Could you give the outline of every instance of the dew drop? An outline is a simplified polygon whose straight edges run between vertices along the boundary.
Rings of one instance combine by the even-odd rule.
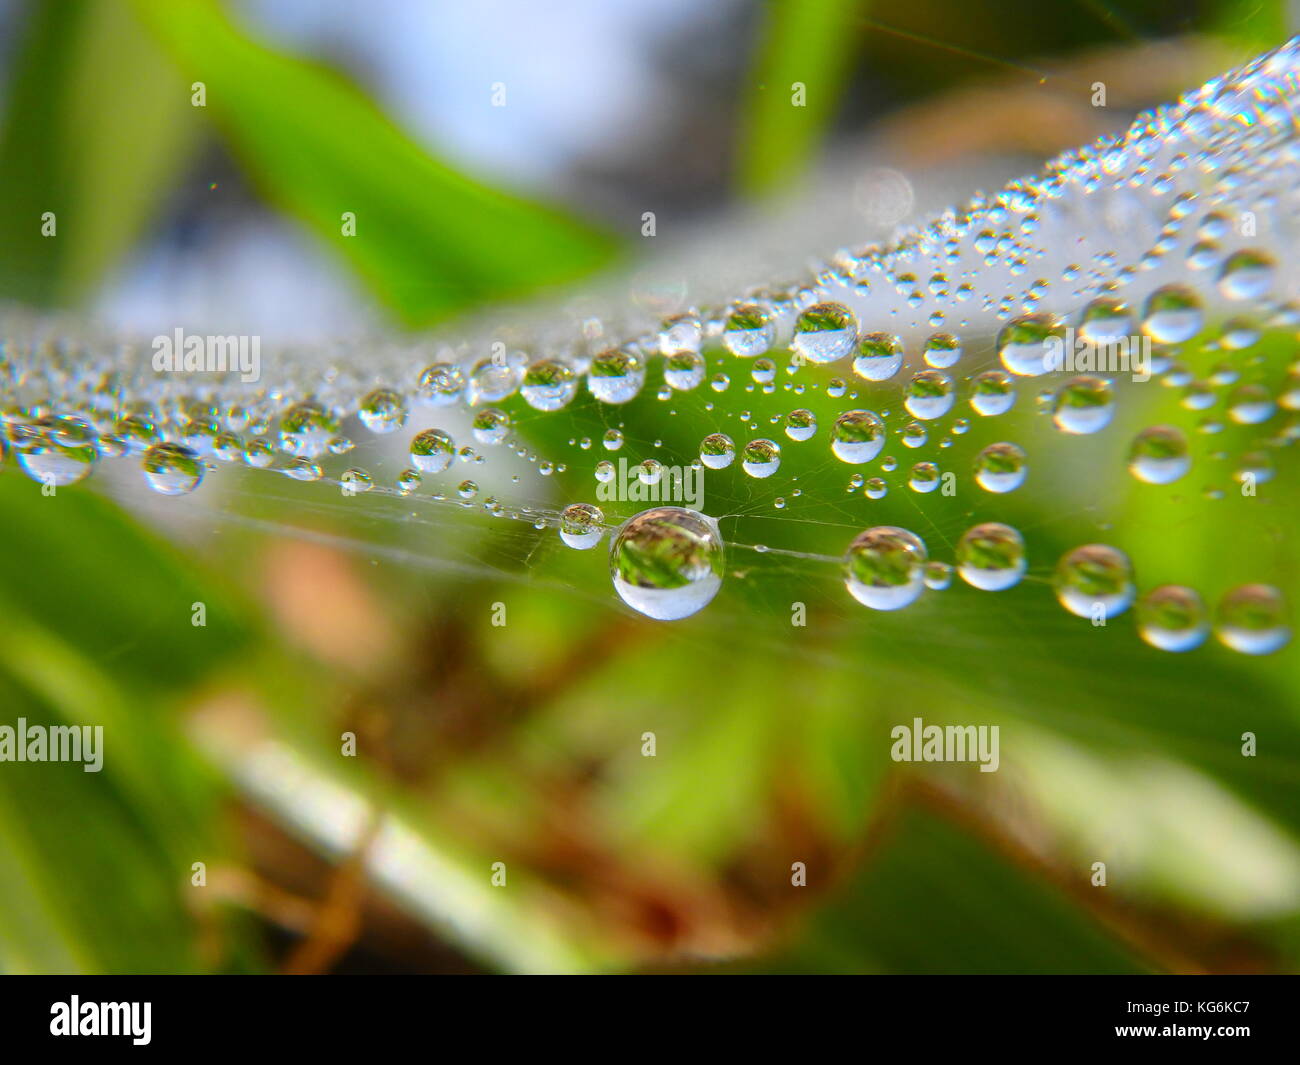
[[[650,618],[663,621],[678,620],[697,613],[712,601],[721,586],[724,569],[724,547],[716,522],[696,511],[677,507],[655,507],[633,516],[619,528],[611,543],[610,559],[612,579],[616,592],[627,605]]]
[[[1146,643],[1160,650],[1177,653],[1192,650],[1203,642],[1209,631],[1206,608],[1200,596],[1194,589],[1176,585],[1164,585],[1152,589],[1141,596],[1135,606],[1139,634]]]
[[[1222,643],[1231,649],[1245,654],[1262,655],[1274,652],[1289,642],[1291,635],[1284,598],[1278,588],[1263,584],[1248,584],[1234,588],[1221,598],[1216,614],[1215,634]]]
[[[585,550],[595,547],[599,542],[603,534],[604,515],[601,509],[593,505],[585,503],[571,503],[564,507],[560,516],[558,531],[561,539],[567,546],[579,550]]]
[[[857,601],[875,610],[888,611],[904,608],[914,602],[924,590],[927,553],[924,542],[911,531],[893,526],[878,526],[863,531],[851,542],[842,562],[846,588]]]
[[[1135,593],[1131,563],[1124,553],[1108,545],[1091,544],[1078,547],[1065,554],[1058,563],[1052,582],[1058,599],[1068,611],[1080,617],[1107,620],[1124,612],[1132,604]]]
[[[204,463],[195,451],[183,445],[175,443],[160,443],[152,446],[145,452],[142,465],[149,486],[155,491],[163,495],[172,496],[191,493],[201,482],[205,472]]]
[[[860,464],[868,462],[875,458],[883,449],[885,440],[885,427],[879,416],[868,410],[858,409],[841,412],[833,423],[831,433],[831,448],[836,457],[845,463]]]
[[[977,525],[966,531],[958,542],[955,553],[958,573],[967,584],[984,591],[1003,591],[1019,583],[1027,567],[1024,539],[1017,529],[1001,523],[989,522]]]
[[[1147,484],[1162,485],[1171,483],[1179,479],[1187,473],[1191,465],[1188,441],[1181,429],[1166,425],[1158,425],[1143,429],[1135,438],[1130,448],[1128,469],[1135,478]]]

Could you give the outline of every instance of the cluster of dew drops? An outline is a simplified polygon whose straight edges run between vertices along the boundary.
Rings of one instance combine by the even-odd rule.
[[[775,394],[783,360],[788,393],[823,387],[830,398],[850,401],[823,431],[814,412],[801,406],[773,419],[786,443],[765,436],[738,444],[723,431],[706,435],[691,463],[711,472],[738,465],[749,478],[770,479],[781,467],[783,447],[816,446],[823,432],[834,459],[857,468],[879,460],[892,434],[906,448],[922,447],[939,431],[943,448],[978,419],[995,419],[1014,409],[1020,384],[1038,377],[1051,384],[1035,395],[1036,408],[1068,437],[1098,433],[1112,423],[1120,398],[1113,371],[1071,373],[1051,361],[1078,337],[1098,350],[1138,340],[1148,343],[1152,386],[1171,389],[1207,436],[1234,425],[1259,427],[1258,442],[1236,457],[1235,477],[1262,483],[1274,474],[1270,452],[1300,440],[1300,358],[1270,381],[1252,352],[1266,330],[1300,336],[1300,309],[1284,297],[1300,269],[1293,252],[1300,204],[1300,139],[1290,109],[1300,83],[1300,46],[1294,41],[1137,120],[1127,132],[1055,159],[1042,173],[951,210],[892,244],[839,253],[804,283],[760,289],[724,307],[675,314],[625,343],[575,344],[478,359],[450,357],[411,373],[407,385],[356,390],[278,390],[247,395],[199,384],[161,399],[124,397],[120,382],[67,397],[18,398],[27,375],[9,350],[1,367],[6,393],[4,446],[31,478],[60,486],[82,479],[101,458],[138,457],[149,485],[164,496],[191,493],[217,463],[238,463],[304,481],[322,480],[321,458],[353,449],[340,427],[352,413],[371,434],[405,430],[413,410],[469,409],[474,444],[459,443],[442,427],[423,428],[410,439],[409,460],[391,491],[415,495],[426,479],[503,444],[532,459],[500,404],[517,394],[537,414],[563,411],[583,390],[610,411],[641,396],[656,365],[660,401],[696,391],[726,393],[739,365],[763,395]],[[1227,647],[1249,654],[1271,653],[1289,642],[1287,607],[1278,588],[1257,582],[1228,590],[1212,613],[1194,588],[1167,584],[1138,593],[1128,556],[1110,544],[1084,544],[1059,559],[1051,582],[1061,606],[1079,617],[1102,621],[1135,606],[1141,638],[1163,651],[1190,651],[1214,632]],[[964,531],[949,562],[933,560],[917,534],[895,526],[870,527],[851,540],[841,561],[845,586],[853,599],[874,610],[897,610],[959,578],[976,589],[995,593],[1016,586],[1028,569],[1024,538],[1010,525],[986,521]],[[655,506],[626,520],[610,536],[610,568],[615,591],[632,608],[660,621],[688,617],[708,605],[723,583],[725,547],[716,520],[683,506]],[[1182,427],[1160,423],[1138,431],[1127,450],[1127,470],[1143,484],[1170,485],[1190,472],[1193,452]],[[575,501],[556,513],[509,509],[492,497],[482,504],[494,513],[554,526],[566,546],[591,550],[609,530],[599,506]],[[1028,477],[1028,455],[1017,443],[1001,440],[983,448],[974,459],[973,481],[993,497],[1018,490]],[[888,455],[878,465],[921,495],[938,488],[943,470],[931,460],[903,469]],[[889,493],[888,477],[852,473],[848,488],[874,500]],[[995,336],[994,361],[973,366],[962,337]],[[1181,346],[1193,341],[1222,360],[1205,371],[1182,362]],[[376,488],[367,471],[353,467],[338,482],[352,495]],[[637,477],[653,486],[665,473],[653,457],[638,464]],[[466,478],[453,491],[462,506],[477,506],[478,485]],[[1236,222],[1246,211],[1268,239],[1245,241]],[[618,472],[608,458],[595,464],[595,479],[608,483]],[[623,447],[623,433],[611,427],[601,442],[611,453]],[[859,387],[887,401],[858,407]],[[705,353],[725,351],[711,375]],[[906,413],[904,424],[890,426],[892,408]],[[566,468],[542,461],[543,475]]]

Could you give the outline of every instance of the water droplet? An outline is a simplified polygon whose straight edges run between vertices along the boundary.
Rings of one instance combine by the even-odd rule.
[[[925,586],[926,548],[921,539],[908,530],[892,526],[878,526],[863,531],[851,542],[842,562],[846,588],[857,601],[875,610],[890,611],[908,606],[920,596]]]
[[[923,358],[930,367],[937,369],[947,369],[956,364],[961,358],[962,350],[958,339],[950,333],[935,333],[925,341]]]
[[[280,442],[282,450],[292,456],[310,459],[318,458],[327,451],[330,440],[337,434],[339,427],[337,419],[323,407],[315,402],[308,401],[295,405],[283,414],[280,420]]]
[[[731,438],[721,433],[713,433],[705,437],[700,446],[700,458],[702,463],[710,469],[717,470],[723,469],[731,465],[735,457],[735,446]]]
[[[391,389],[381,388],[372,391],[365,396],[358,411],[359,418],[370,431],[377,434],[385,434],[393,432],[403,427],[407,418],[407,410],[400,394]]]
[[[459,400],[465,388],[466,383],[464,375],[459,366],[451,363],[439,362],[426,367],[418,377],[416,391],[416,399],[429,406],[440,407],[454,404]]]
[[[1108,619],[1124,612],[1132,604],[1135,593],[1131,563],[1124,553],[1108,545],[1091,544],[1078,547],[1065,554],[1058,563],[1053,581],[1058,600],[1069,611],[1079,617]]]
[[[704,381],[705,365],[701,356],[695,352],[685,351],[666,356],[664,368],[664,379],[671,388],[678,391],[689,391],[695,389]]]
[[[698,315],[688,313],[671,317],[663,323],[659,336],[659,348],[662,355],[667,356],[697,354],[701,348],[703,337],[702,326]]]
[[[912,378],[907,387],[904,404],[909,413],[918,419],[931,420],[944,416],[951,410],[955,400],[955,393],[952,380],[944,373],[932,369],[918,372]]]
[[[1231,255],[1224,263],[1218,281],[1219,291],[1227,298],[1233,300],[1258,300],[1268,293],[1272,286],[1275,268],[1272,258],[1261,252],[1250,250],[1241,250]]]
[[[1134,477],[1148,484],[1159,485],[1172,483],[1187,473],[1191,465],[1188,441],[1181,429],[1166,425],[1156,425],[1142,430],[1135,438],[1130,449],[1128,467]]]
[[[577,393],[579,381],[571,366],[557,360],[540,360],[531,364],[525,372],[520,394],[528,405],[537,411],[550,412],[562,409],[570,403]]]
[[[796,321],[794,336],[791,346],[796,353],[813,364],[827,364],[846,357],[852,351],[857,335],[857,321],[853,313],[840,304],[827,302],[813,305],[801,312]]]
[[[1053,418],[1057,428],[1067,433],[1081,435],[1091,434],[1099,431],[1109,424],[1115,412],[1113,392],[1109,382],[1101,378],[1090,376],[1077,376],[1064,383],[1054,397]]]
[[[980,451],[975,460],[975,478],[978,485],[988,492],[1000,494],[1017,490],[1024,482],[1028,473],[1026,452],[1017,445],[1009,442],[997,442],[989,445]]]
[[[897,336],[882,332],[865,333],[859,340],[857,347],[858,352],[852,364],[854,372],[860,377],[869,381],[883,381],[893,377],[901,367],[904,359],[904,352],[901,339]]]
[[[1269,654],[1281,648],[1290,640],[1291,634],[1284,597],[1276,587],[1263,584],[1248,584],[1234,588],[1221,598],[1216,615],[1215,634],[1225,646],[1242,653],[1254,655]]]
[[[861,464],[873,460],[883,449],[885,440],[885,425],[873,411],[858,409],[845,411],[838,415],[831,429],[831,445],[833,453],[843,462],[851,464]]]
[[[643,386],[645,377],[645,366],[640,356],[627,348],[614,348],[597,355],[592,361],[588,371],[588,389],[597,400],[609,404],[624,404],[635,398]]]
[[[1017,529],[1004,524],[990,522],[977,525],[966,531],[958,542],[955,553],[958,573],[966,583],[977,589],[988,591],[1003,591],[1019,583],[1027,567],[1024,539]]]
[[[1053,314],[1032,313],[1014,319],[1003,327],[997,338],[997,348],[1001,362],[1008,371],[1019,376],[1037,376],[1047,372],[1064,351],[1065,324]]]
[[[1016,398],[1013,379],[1003,371],[992,370],[979,373],[972,381],[972,389],[970,404],[975,413],[985,417],[999,416],[1008,412],[1014,405]]]
[[[195,489],[202,481],[205,471],[204,463],[195,451],[182,445],[174,443],[160,443],[152,446],[145,452],[142,464],[149,486],[158,493],[169,496],[187,494]]]
[[[600,508],[586,503],[571,503],[564,507],[560,515],[559,534],[562,540],[567,546],[579,550],[585,550],[595,547],[599,542],[603,534],[604,515]]]
[[[1151,589],[1138,599],[1135,609],[1139,633],[1144,641],[1157,649],[1178,653],[1192,650],[1203,642],[1209,630],[1206,608],[1199,594],[1193,589],[1176,585],[1164,585]]]
[[[425,473],[440,473],[449,467],[455,455],[455,445],[453,439],[443,431],[435,428],[422,431],[412,439],[410,449],[410,460],[417,469]]]
[[[353,467],[344,471],[340,478],[340,482],[350,494],[361,494],[370,490],[373,485],[373,480],[367,472],[359,468]]]
[[[611,542],[610,561],[614,587],[621,599],[636,611],[656,620],[677,620],[693,615],[710,603],[721,586],[724,569],[724,546],[715,521],[695,511],[677,507],[655,507],[635,515],[622,525]]]
[[[1200,331],[1203,323],[1203,312],[1200,299],[1192,289],[1179,285],[1169,285],[1156,290],[1149,297],[1144,307],[1142,329],[1145,334],[1158,344],[1177,344],[1187,342]]]
[[[1132,315],[1127,305],[1121,300],[1113,297],[1103,296],[1092,300],[1081,313],[1078,330],[1080,335],[1093,344],[1100,345],[1114,344],[1130,335],[1132,328]]]
[[[788,438],[797,442],[802,442],[808,440],[816,433],[817,423],[815,415],[807,409],[796,409],[786,416],[784,430]]]
[[[477,411],[472,422],[472,434],[478,442],[485,445],[498,445],[504,441],[509,431],[510,425],[509,415],[499,409],[488,407]]]
[[[760,306],[748,304],[734,308],[728,317],[722,335],[722,343],[730,353],[738,357],[749,358],[765,354],[772,345],[775,335],[775,328],[770,314]]]
[[[768,477],[776,473],[780,466],[781,456],[781,447],[772,440],[760,438],[752,441],[745,445],[741,452],[742,468],[749,476],[760,479]]]

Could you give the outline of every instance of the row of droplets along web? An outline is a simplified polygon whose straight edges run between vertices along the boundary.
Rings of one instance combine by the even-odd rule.
[[[1274,370],[1254,349],[1269,336],[1295,337],[1300,315],[1293,303],[1300,144],[1292,114],[1300,52],[1296,40],[1137,120],[1125,135],[1065,154],[1042,171],[941,215],[890,244],[840,252],[803,283],[757,288],[727,306],[672,315],[653,329],[636,327],[616,344],[611,322],[590,321],[568,338],[551,329],[484,355],[485,344],[430,342],[436,362],[399,361],[390,384],[377,386],[356,358],[328,368],[288,350],[268,357],[269,385],[204,371],[155,373],[138,345],[69,337],[54,323],[13,314],[6,324],[3,361],[5,444],[25,473],[44,484],[71,485],[104,459],[138,459],[150,487],[165,495],[187,494],[219,463],[236,463],[306,481],[324,478],[318,459],[352,450],[342,424],[353,414],[371,434],[395,434],[426,411],[468,409],[475,448],[435,425],[416,432],[393,491],[420,498],[423,478],[505,446],[533,462],[541,476],[566,469],[522,445],[504,404],[517,395],[538,416],[562,412],[582,396],[613,410],[642,396],[658,364],[658,399],[730,391],[742,366],[760,393],[823,391],[830,399],[873,400],[838,410],[826,432],[833,457],[855,467],[878,459],[892,431],[904,447],[921,447],[941,428],[941,448],[970,428],[964,415],[940,427],[962,401],[975,418],[996,418],[1014,408],[1018,382],[1039,378],[1038,406],[1064,435],[1096,434],[1111,422],[1132,365],[1062,365],[1063,357],[1127,358],[1143,351],[1150,380],[1178,391],[1181,410],[1199,414],[1194,432],[1215,435],[1228,423],[1259,427],[1259,436],[1236,457],[1237,480],[1267,481],[1274,471],[1271,452],[1300,439],[1300,361]],[[654,507],[624,522],[610,541],[614,587],[630,606],[664,621],[691,615],[712,599],[721,581],[723,544],[712,519],[681,507]],[[1054,584],[1065,608],[1092,617],[1116,615],[1137,600],[1143,637],[1165,650],[1189,650],[1209,633],[1208,612],[1194,589],[1164,585],[1136,598],[1128,559],[1115,547],[1086,544],[1062,558]],[[879,525],[854,538],[842,565],[853,598],[874,609],[896,609],[949,582],[952,571],[907,530]],[[1289,639],[1285,603],[1276,587],[1252,583],[1232,590],[1218,603],[1218,634],[1226,645],[1254,654],[1275,650]],[[983,522],[962,536],[954,563],[966,583],[990,591],[1012,587],[1024,571],[1024,542],[1011,526]],[[1128,471],[1147,484],[1171,485],[1192,468],[1188,435],[1180,425],[1158,423],[1136,433],[1128,450]],[[739,461],[747,477],[765,480],[781,469],[782,443],[760,436],[740,445],[721,431],[706,435],[691,462],[714,472]],[[482,504],[496,514],[555,526],[570,547],[593,547],[606,529],[600,508],[577,502],[557,511],[509,507],[494,497]],[[1015,491],[1024,483],[1029,458],[1020,444],[1003,440],[984,447],[974,461],[974,481],[989,494]],[[814,442],[820,429],[815,412],[799,405],[779,417],[788,445]],[[908,489],[923,494],[940,485],[940,465],[924,460],[904,471]],[[1179,356],[1192,341],[1222,357],[1208,373],[1193,372]],[[354,466],[337,479],[357,496],[377,488],[369,474]],[[849,486],[877,499],[889,491],[887,479],[854,474]],[[996,337],[994,364],[972,357],[963,338]],[[662,462],[647,458],[637,468],[638,481],[653,487],[665,476]],[[468,477],[454,488],[460,505],[473,505],[479,486]],[[611,427],[600,443],[619,451],[623,434]],[[616,475],[608,459],[595,463],[597,481]],[[886,456],[880,472],[895,473],[898,460]],[[709,374],[709,352],[726,351]]]

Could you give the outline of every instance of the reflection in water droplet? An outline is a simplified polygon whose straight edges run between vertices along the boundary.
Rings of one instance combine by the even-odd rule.
[[[1192,289],[1179,285],[1170,285],[1158,289],[1149,296],[1144,308],[1142,324],[1142,331],[1155,342],[1163,344],[1178,344],[1188,341],[1199,332],[1203,323],[1203,312],[1200,299]]]
[[[776,473],[780,465],[781,450],[778,444],[768,439],[757,439],[746,444],[741,453],[743,471],[752,477],[762,479],[770,476]]]
[[[601,539],[603,532],[604,515],[600,508],[586,503],[571,503],[564,507],[560,515],[559,534],[562,540],[567,546],[579,550],[585,550],[595,547]]]
[[[1099,377],[1087,376],[1078,376],[1067,381],[1055,395],[1053,403],[1053,421],[1062,432],[1079,435],[1091,434],[1099,431],[1110,423],[1115,411],[1114,396],[1109,382]]]
[[[791,346],[797,355],[814,364],[826,364],[844,358],[852,351],[857,335],[857,320],[849,310],[839,303],[818,303],[802,311],[796,320],[794,337]]]
[[[988,445],[977,456],[975,462],[975,478],[980,487],[987,491],[1000,494],[1013,491],[1023,484],[1027,475],[1027,456],[1022,448],[1011,442],[999,442]]]
[[[882,332],[874,332],[863,335],[857,343],[858,352],[852,364],[854,372],[863,379],[876,382],[892,378],[902,366],[904,355],[901,339],[894,335]]]
[[[426,473],[440,473],[449,467],[455,455],[455,443],[449,435],[438,429],[428,429],[419,433],[412,439],[410,447],[410,458],[413,465],[419,470]]]
[[[1143,430],[1135,437],[1130,450],[1128,468],[1134,477],[1148,484],[1159,485],[1172,483],[1187,473],[1191,465],[1188,442],[1184,433],[1176,427],[1165,425],[1156,425]]]
[[[614,348],[606,351],[593,358],[589,367],[587,381],[589,390],[596,399],[607,404],[623,404],[631,401],[640,391],[645,381],[645,366],[640,356],[627,348]]]
[[[185,494],[193,491],[202,481],[205,471],[205,465],[194,450],[176,443],[160,443],[152,446],[145,452],[142,464],[149,486],[158,493],[169,496]]]
[[[700,458],[703,464],[710,469],[717,470],[723,469],[731,465],[735,457],[735,446],[731,438],[721,433],[713,433],[705,437],[700,446]]]
[[[861,532],[851,543],[844,557],[843,566],[846,588],[855,599],[872,609],[887,611],[903,608],[915,601],[923,592],[927,551],[921,539],[908,530],[891,526],[878,526]]]
[[[1209,631],[1206,608],[1199,594],[1193,589],[1176,585],[1164,585],[1152,589],[1140,597],[1135,608],[1140,636],[1150,645],[1161,650],[1179,653],[1192,650],[1203,642]]]
[[[1061,357],[1064,349],[1065,324],[1053,314],[1033,313],[1014,319],[1002,328],[997,339],[997,348],[1001,362],[1008,371],[1019,376],[1039,376],[1052,368],[1052,359]]]
[[[404,426],[407,416],[407,411],[401,395],[392,389],[375,389],[364,398],[358,411],[359,418],[370,431],[377,434],[385,434],[393,432]]]
[[[861,464],[873,460],[883,449],[885,440],[885,427],[880,418],[872,411],[857,409],[842,412],[836,419],[831,429],[831,445],[833,453],[843,462],[851,464]]]
[[[1019,583],[1027,567],[1024,539],[1017,529],[1001,523],[990,522],[977,525],[966,531],[959,541],[955,553],[958,572],[964,581],[973,587],[986,591],[1003,591]]]
[[[1225,646],[1245,654],[1262,655],[1274,652],[1289,642],[1291,635],[1286,604],[1281,592],[1273,586],[1262,584],[1247,584],[1231,590],[1221,598],[1216,615],[1215,634]]]
[[[722,335],[722,341],[727,350],[736,356],[749,358],[764,354],[771,346],[775,336],[775,328],[770,314],[758,305],[748,304],[734,308],[728,317]]]
[[[1078,547],[1065,554],[1058,563],[1053,581],[1058,600],[1069,611],[1079,617],[1107,620],[1124,612],[1131,604],[1135,593],[1131,563],[1124,553],[1108,545],[1091,544]]]
[[[614,588],[626,604],[655,620],[677,620],[693,615],[712,601],[721,585],[724,568],[724,547],[716,523],[698,512],[680,507],[656,507],[635,515],[620,528],[612,541],[610,557]]]

